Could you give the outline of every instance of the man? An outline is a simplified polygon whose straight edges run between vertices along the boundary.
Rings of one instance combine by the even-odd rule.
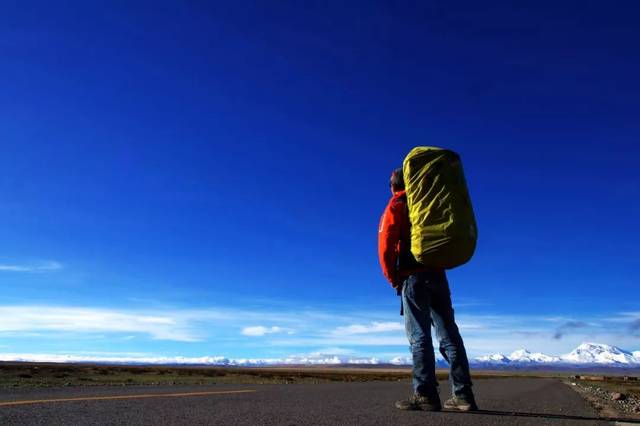
[[[410,345],[413,358],[413,395],[408,399],[395,402],[395,407],[405,410],[415,410],[438,411],[442,409],[438,391],[438,384],[435,373],[435,358],[431,335],[432,324],[440,344],[439,348],[441,353],[450,366],[449,376],[452,388],[453,397],[445,402],[444,408],[466,411],[477,410],[477,406],[473,395],[467,356],[462,339],[455,321],[447,278],[444,270],[430,269],[418,263],[410,252],[410,224],[402,168],[398,168],[392,173],[390,181],[392,196],[381,219],[379,230],[379,258],[383,274],[402,297],[402,309],[405,319],[405,329]]]

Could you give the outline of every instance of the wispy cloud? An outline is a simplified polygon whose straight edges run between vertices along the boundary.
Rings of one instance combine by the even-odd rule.
[[[553,339],[561,339],[565,335],[571,331],[579,329],[583,329],[589,326],[586,322],[580,321],[567,321],[558,328],[554,334]]]
[[[400,333],[389,335],[383,335],[367,334],[338,336],[327,333],[320,333],[320,335],[302,336],[290,338],[281,337],[270,340],[269,344],[273,346],[282,347],[304,347],[311,348],[337,345],[344,347],[358,347],[360,351],[364,347],[373,347],[390,346],[407,347],[408,343],[406,337]]]
[[[289,334],[293,334],[293,331],[276,326],[269,327],[261,326],[250,326],[242,329],[241,333],[246,336],[263,336],[268,334],[285,333]]]
[[[379,333],[397,331],[404,331],[404,325],[399,322],[372,322],[371,324],[365,325],[357,324],[337,327],[332,333],[332,334],[340,336],[358,334]]]
[[[29,362],[51,362],[62,363],[85,362],[119,364],[201,364],[224,365],[230,363],[225,357],[219,356],[189,357],[136,356],[113,356],[65,354],[25,353],[0,353],[0,361],[6,361]]]
[[[0,272],[12,272],[33,273],[54,271],[62,269],[63,265],[59,262],[55,261],[44,261],[40,262],[31,264],[0,264]]]
[[[201,348],[212,345],[227,356],[241,356],[259,357],[265,355],[280,357],[295,351],[310,353],[347,353],[357,356],[370,356],[385,352],[401,353],[407,351],[408,345],[403,323],[397,320],[397,311],[360,311],[345,309],[335,310],[292,310],[279,307],[241,309],[218,306],[195,309],[174,308],[170,306],[123,309],[69,306],[0,306],[0,336],[8,339],[12,351],[18,352],[37,348],[45,352],[49,351],[50,337],[56,335],[71,342],[76,342],[76,349],[90,349],[84,342],[98,336],[133,351],[152,350],[155,346],[154,340],[181,342],[203,342],[188,347]],[[570,350],[587,337],[592,340],[637,350],[639,316],[633,313],[574,318],[527,315],[474,314],[462,312],[457,317],[468,353],[472,356],[495,352],[509,353],[522,347],[533,351],[561,353]],[[330,351],[321,348],[342,348]],[[177,351],[183,352],[182,347],[175,346]],[[563,339],[553,338],[560,333]]]
[[[39,306],[0,306],[0,332],[19,332],[50,331],[84,333],[145,333],[156,339],[189,342],[201,340],[182,318],[169,315],[134,313],[114,310],[93,308],[61,307]]]

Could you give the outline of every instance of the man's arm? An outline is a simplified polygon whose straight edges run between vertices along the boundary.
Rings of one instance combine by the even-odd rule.
[[[379,261],[384,275],[394,288],[400,287],[401,282],[397,272],[398,246],[401,236],[402,229],[404,208],[402,203],[396,200],[392,200],[385,210],[380,222],[378,238],[378,249]]]

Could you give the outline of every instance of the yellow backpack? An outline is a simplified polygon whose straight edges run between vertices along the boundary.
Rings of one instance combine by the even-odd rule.
[[[440,269],[450,269],[468,262],[474,253],[477,239],[477,227],[459,155],[452,151],[434,147],[416,147],[406,157],[403,163],[403,171],[411,228],[411,251],[417,261],[428,267]]]

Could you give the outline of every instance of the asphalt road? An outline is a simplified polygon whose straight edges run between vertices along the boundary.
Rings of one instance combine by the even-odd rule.
[[[393,407],[393,401],[410,395],[409,382],[328,383],[324,384],[172,386],[73,387],[44,389],[0,390],[0,425],[275,425],[459,425],[507,425],[612,424],[598,419],[593,409],[574,391],[556,379],[517,378],[476,380],[475,387],[480,413],[441,412],[437,413],[399,411]],[[442,398],[449,394],[449,386],[443,382],[441,389]]]

